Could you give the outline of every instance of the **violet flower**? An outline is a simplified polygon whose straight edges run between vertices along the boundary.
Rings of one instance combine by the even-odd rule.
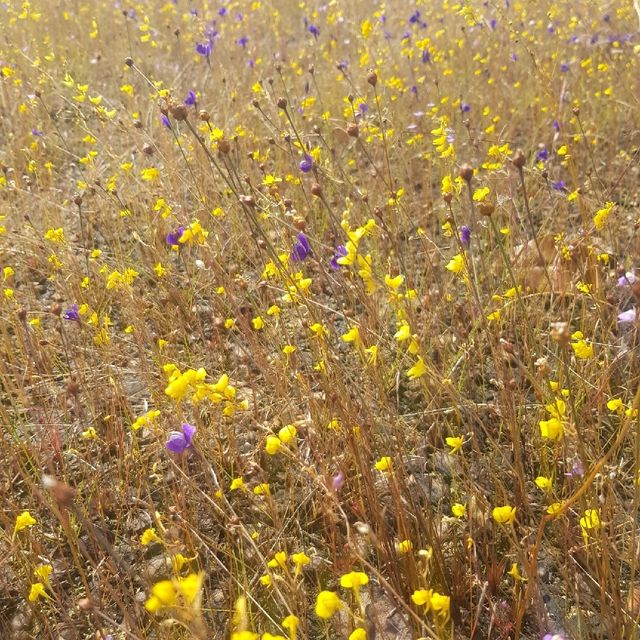
[[[197,98],[195,93],[193,90],[189,90],[187,96],[184,101],[184,104],[188,106],[192,106],[196,104],[196,102]]]
[[[196,52],[200,55],[204,57],[209,58],[212,51],[211,42],[206,42],[204,43],[198,43],[196,46]]]
[[[196,431],[196,427],[188,423],[184,423],[180,426],[182,431],[174,431],[170,432],[169,437],[166,443],[166,448],[173,453],[180,454],[184,453],[186,449],[191,448],[193,437]]]
[[[169,118],[166,114],[162,114],[161,117],[161,121],[163,126],[169,129],[171,128],[171,124]]]
[[[311,248],[308,240],[304,233],[300,232],[297,236],[297,240],[294,244],[292,250],[290,254],[290,258],[293,262],[305,260],[311,253]]]
[[[467,225],[463,225],[460,229],[460,240],[462,244],[466,247],[470,247],[471,237],[471,229]]]
[[[305,153],[303,160],[299,164],[300,170],[304,173],[309,173],[312,169],[314,165],[313,158]]]
[[[631,308],[631,309],[621,312],[617,317],[619,324],[627,324],[636,322],[637,312],[636,308]]]
[[[68,309],[64,311],[62,315],[63,319],[70,321],[80,321],[79,308],[78,304],[74,303]]]
[[[338,245],[336,248],[336,253],[333,257],[330,262],[331,267],[335,270],[339,269],[341,265],[337,262],[339,258],[344,257],[348,255],[348,251],[344,245]]]
[[[184,227],[180,226],[176,231],[171,232],[167,234],[166,239],[166,243],[171,246],[175,246],[179,245],[179,241],[184,232]]]
[[[618,278],[617,284],[619,287],[623,287],[631,285],[635,283],[637,279],[634,272],[630,271]]]

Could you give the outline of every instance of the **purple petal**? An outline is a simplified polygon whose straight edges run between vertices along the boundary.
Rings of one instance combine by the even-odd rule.
[[[632,323],[636,321],[637,313],[636,308],[632,308],[628,310],[620,313],[617,317],[620,324]]]
[[[170,451],[177,454],[182,454],[188,446],[185,436],[182,432],[172,431],[169,435],[169,437],[166,443],[166,448]]]
[[[196,431],[196,427],[188,423],[182,423],[182,431],[187,448],[191,446],[192,440],[194,435]]]

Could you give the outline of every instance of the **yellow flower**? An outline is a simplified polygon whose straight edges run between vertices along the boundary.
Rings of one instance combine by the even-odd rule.
[[[292,554],[291,559],[295,566],[294,576],[298,576],[302,570],[302,568],[310,563],[311,559],[303,551],[298,553]]]
[[[340,337],[344,342],[349,343],[360,344],[360,336],[358,327],[353,327],[347,332]]]
[[[256,330],[261,330],[264,326],[264,321],[262,317],[258,316],[252,319],[252,325],[255,331]]]
[[[342,575],[340,581],[341,587],[358,591],[360,587],[368,584],[369,580],[368,576],[365,573],[352,571]]]
[[[507,573],[512,578],[517,581],[524,581],[525,579],[520,573],[516,562],[513,562],[511,568]]]
[[[542,476],[535,477],[535,483],[537,487],[544,491],[548,491],[552,487],[552,483],[551,478],[546,477]]]
[[[27,599],[31,602],[36,602],[40,597],[47,598],[51,598],[46,592],[44,583],[38,582],[31,585],[29,594]]]
[[[89,427],[89,428],[82,432],[81,435],[84,439],[89,439],[87,440],[96,439],[97,437],[97,433],[95,428],[93,427]]]
[[[296,347],[292,345],[285,345],[282,350],[284,354],[288,356],[292,354],[296,351]]]
[[[237,477],[232,480],[232,481],[230,485],[230,491],[245,489],[245,485],[244,481],[242,477]]]
[[[446,444],[451,448],[450,454],[454,454],[460,451],[464,443],[463,437],[455,436],[457,437],[447,437],[445,440]]]
[[[428,370],[421,356],[418,356],[418,360],[407,372],[407,376],[412,380],[420,377],[426,374]]]
[[[34,571],[34,573],[46,586],[50,586],[50,576],[53,570],[52,566],[48,564],[42,564],[37,567]]]
[[[419,606],[425,606],[425,613],[430,610],[431,604],[431,598],[433,594],[433,589],[420,589],[413,592],[411,598],[413,603]]]
[[[383,456],[374,465],[375,469],[382,472],[386,472],[391,470],[392,466],[392,461],[391,457],[387,456]]]
[[[516,509],[517,508],[507,505],[499,507],[495,507],[492,512],[492,515],[495,521],[499,524],[507,524],[511,525],[515,523]]]
[[[607,408],[611,411],[615,412],[620,413],[624,410],[625,406],[623,402],[620,398],[613,398],[607,402]]]
[[[394,339],[400,342],[410,339],[412,335],[410,325],[406,321],[401,324],[399,328],[394,335]]]
[[[335,592],[325,590],[320,592],[317,597],[315,607],[315,612],[318,617],[325,619],[329,619],[344,605]]]
[[[158,177],[160,173],[158,169],[154,167],[149,167],[151,168],[146,168],[141,171],[141,178],[145,181],[151,182],[155,181]]]
[[[466,516],[467,509],[466,504],[458,503],[454,503],[451,510],[453,515],[458,518],[462,518]]]
[[[297,430],[294,425],[290,424],[283,427],[278,431],[278,436],[283,444],[289,444],[295,440],[297,434]]]
[[[373,345],[365,349],[365,351],[368,355],[367,364],[375,366],[377,362],[378,350],[378,345]]]
[[[601,525],[601,522],[598,509],[587,509],[584,514],[584,515],[580,520],[580,525],[583,537],[586,540],[589,536],[590,531],[599,529]]]
[[[183,578],[175,578],[171,580],[164,580],[157,583],[152,586],[150,597],[145,601],[145,609],[151,613],[155,613],[165,608],[182,607],[186,607],[192,610],[199,610],[200,604],[201,590],[204,577],[204,573],[194,574],[193,573]]]
[[[477,202],[483,202],[486,198],[490,191],[490,187],[482,187],[475,190],[473,194],[473,200]]]
[[[451,597],[434,592],[430,599],[430,606],[432,611],[438,616],[446,622],[450,616],[450,598]]]
[[[20,531],[27,528],[37,524],[37,520],[28,512],[30,511],[25,511],[16,517],[14,529],[14,535]]]
[[[615,206],[613,202],[606,202],[603,208],[597,211],[593,219],[594,225],[597,230],[601,230],[605,225],[607,221]]]
[[[253,488],[253,493],[256,495],[264,495],[268,496],[271,495],[270,486],[268,483],[262,483]]]
[[[283,628],[289,631],[291,640],[295,640],[296,636],[297,628],[299,625],[300,621],[298,617],[292,614],[285,617],[281,624]]]
[[[145,546],[157,541],[159,541],[159,539],[154,528],[147,528],[141,536],[140,541],[143,546]]]
[[[354,630],[349,636],[348,640],[367,640],[367,633],[365,629],[361,627],[359,627]]]
[[[561,420],[553,417],[546,421],[542,419],[539,423],[542,438],[552,440],[558,440],[562,438],[564,426]]]
[[[558,515],[558,514],[562,508],[563,508],[564,504],[563,502],[555,502],[551,504],[550,504],[546,511],[548,515],[554,516]]]
[[[581,338],[573,342],[571,342],[571,346],[575,354],[576,358],[581,359],[588,359],[594,356],[594,352],[593,345]]]
[[[396,549],[399,554],[406,554],[412,551],[413,547],[413,543],[409,540],[403,540],[396,544]]]
[[[465,264],[464,263],[464,257],[462,253],[457,253],[447,264],[445,268],[455,274],[461,273],[464,269]]]
[[[391,277],[390,275],[385,275],[384,279],[385,283],[390,289],[394,291],[398,289],[402,285],[404,281],[404,275],[400,274],[395,277]]]
[[[279,568],[286,569],[287,553],[283,551],[280,551],[275,553],[273,558],[267,562],[267,567],[274,569]]]
[[[270,435],[266,439],[266,443],[265,448],[266,452],[270,455],[275,455],[281,451],[282,447],[282,443],[278,436]]]

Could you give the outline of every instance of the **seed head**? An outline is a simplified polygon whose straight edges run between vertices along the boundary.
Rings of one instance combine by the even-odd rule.
[[[177,121],[183,121],[187,119],[188,114],[188,110],[186,105],[182,104],[175,104],[170,107],[170,111],[173,118]]]
[[[460,168],[460,176],[464,181],[468,183],[472,180],[474,171],[472,167],[468,164],[463,164]]]
[[[347,128],[347,133],[350,137],[357,138],[359,135],[359,129],[358,125],[354,123],[350,123]]]
[[[282,110],[286,110],[287,106],[287,102],[286,98],[280,96],[277,100],[277,104],[278,108]]]
[[[367,82],[374,88],[377,84],[378,79],[377,75],[375,71],[371,70],[368,75],[367,78]]]
[[[513,157],[512,158],[512,162],[518,169],[522,169],[526,162],[526,159],[522,149],[517,149]]]

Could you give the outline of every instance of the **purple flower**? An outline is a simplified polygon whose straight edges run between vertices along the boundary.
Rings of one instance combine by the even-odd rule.
[[[344,473],[340,471],[332,478],[332,490],[337,493],[342,487],[345,481]]]
[[[491,30],[495,30],[495,29],[497,25],[497,21],[494,17],[492,20],[491,18],[489,25],[491,29]]]
[[[547,160],[549,155],[549,154],[548,150],[544,147],[543,147],[537,151],[536,155],[536,159],[539,161],[543,162]]]
[[[170,129],[171,128],[171,124],[168,116],[164,114],[162,114],[161,117],[161,121],[163,126]]]
[[[622,324],[634,323],[636,321],[637,313],[636,308],[632,308],[628,310],[620,313],[617,317],[619,323]]]
[[[552,181],[550,184],[553,189],[558,191],[562,191],[566,190],[566,186],[565,181],[561,180],[557,181]]]
[[[179,245],[179,241],[184,232],[184,227],[180,226],[176,231],[168,233],[166,237],[166,243],[171,246]]]
[[[463,245],[469,248],[471,240],[471,229],[467,225],[463,225],[460,229],[460,240]]]
[[[304,260],[309,256],[311,252],[311,248],[308,240],[304,233],[300,232],[297,236],[297,240],[294,244],[292,250],[290,254],[290,259],[295,262]]]
[[[620,287],[624,287],[635,283],[637,279],[634,272],[631,271],[626,273],[618,279],[617,284]]]
[[[219,9],[218,14],[219,16],[224,17],[227,13],[227,8],[223,6]]]
[[[431,59],[429,50],[425,48],[422,52],[421,59],[422,63],[429,63]]]
[[[360,104],[359,102],[358,109],[359,113],[363,116],[368,112],[368,106],[365,102],[361,102]]]
[[[78,304],[74,303],[68,309],[64,311],[62,315],[63,319],[71,321],[80,321],[79,308]]]
[[[319,36],[320,32],[319,28],[316,25],[310,24],[308,28],[309,33],[310,33],[316,38]]]
[[[206,42],[204,43],[198,43],[196,46],[196,52],[202,56],[208,58],[211,54],[212,49],[211,42]]]
[[[195,93],[193,90],[189,90],[187,96],[184,101],[184,104],[188,106],[192,106],[196,104],[197,98]]]
[[[560,67],[560,71],[564,73],[568,72],[570,68],[569,64],[565,63],[562,63]]]
[[[314,165],[313,158],[305,153],[303,160],[299,164],[299,168],[303,173],[307,173],[311,171]]]
[[[560,124],[558,120],[554,120],[552,124],[553,128],[555,131],[559,131],[560,129]]]
[[[236,43],[244,48],[247,44],[249,39],[246,35],[236,40]]]
[[[471,110],[471,106],[467,103],[463,102],[460,105],[460,109],[462,113],[467,113]]]
[[[336,253],[330,262],[331,267],[335,270],[339,269],[341,265],[337,262],[339,258],[344,257],[348,255],[348,251],[344,245],[338,245],[336,248]]]
[[[36,128],[32,128],[32,135],[38,137],[40,137],[44,135],[44,132]]]
[[[181,426],[182,432],[174,431],[170,432],[169,437],[166,443],[166,448],[170,451],[177,454],[182,454],[187,449],[191,447],[193,437],[196,431],[196,427],[187,423],[183,423]]]
[[[576,477],[574,476],[582,477],[584,474],[584,468],[583,464],[579,458],[574,461],[574,462],[569,472],[565,473],[565,476],[570,477]]]

